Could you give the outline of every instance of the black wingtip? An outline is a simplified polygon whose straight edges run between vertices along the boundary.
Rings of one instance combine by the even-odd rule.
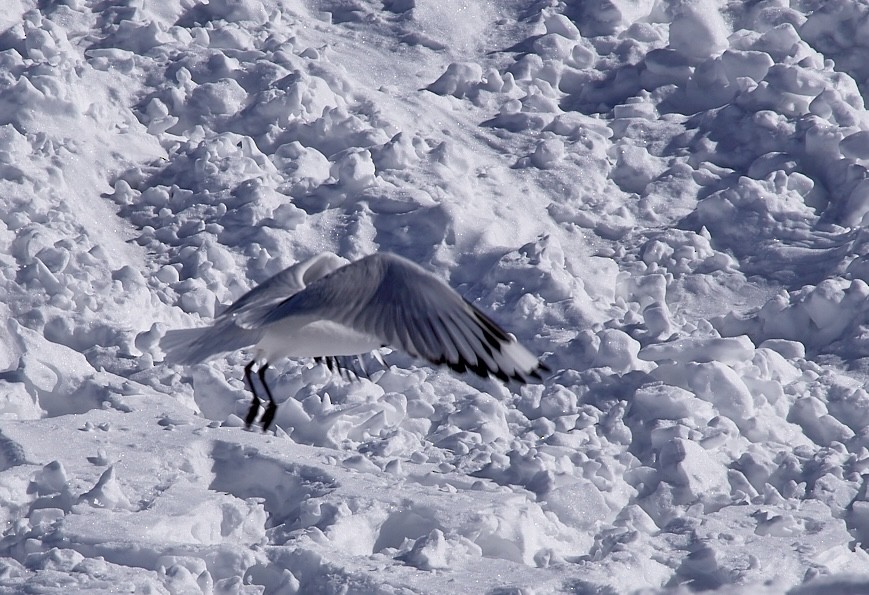
[[[499,369],[491,373],[497,378],[497,379],[505,383],[509,382],[510,377],[503,371],[503,370]]]

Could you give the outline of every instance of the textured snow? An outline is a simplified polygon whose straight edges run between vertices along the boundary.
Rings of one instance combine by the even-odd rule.
[[[0,15],[0,386],[0,593],[590,593],[869,593],[869,234],[869,70],[865,1],[616,0],[589,2],[382,0],[167,0],[162,2],[5,0]],[[510,331],[554,371],[543,383],[522,387],[456,374],[392,351],[368,378],[350,383],[309,360],[274,361],[268,381],[280,403],[273,432],[244,431],[246,352],[191,366],[168,365],[158,344],[167,330],[208,325],[225,306],[278,271],[326,250],[354,260],[380,250],[396,252],[431,270]]]

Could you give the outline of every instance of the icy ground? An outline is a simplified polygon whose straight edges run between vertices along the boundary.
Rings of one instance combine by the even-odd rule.
[[[0,349],[0,593],[65,593],[615,593],[714,590],[730,593],[869,593],[869,232],[869,110],[869,3],[864,0],[614,0],[595,2],[492,0],[2,0],[0,11]],[[371,379],[350,384],[308,361],[286,361],[269,378],[282,401],[273,435],[241,428],[249,397],[241,378],[246,353],[188,368],[165,366],[157,343],[166,329],[207,324],[219,309],[273,273],[325,249],[353,259],[382,248],[403,254],[440,275],[510,330],[555,371],[543,384],[521,388],[453,374],[393,352]]]

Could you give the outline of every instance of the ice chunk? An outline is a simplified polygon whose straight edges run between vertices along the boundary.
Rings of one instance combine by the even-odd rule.
[[[736,84],[738,78],[743,77],[750,78],[756,82],[762,81],[766,76],[769,69],[773,66],[774,62],[768,53],[757,51],[728,49],[721,56],[721,61],[730,84]]]
[[[726,467],[715,461],[703,447],[690,440],[675,438],[664,446],[661,450],[658,462],[662,479],[677,487],[686,489],[692,499],[708,499],[715,496],[729,495],[730,489]]]
[[[682,3],[681,9],[670,25],[670,47],[680,52],[690,59],[701,59],[718,54],[728,48],[727,38],[730,32],[721,12],[714,5],[710,0],[695,0]]]
[[[544,23],[547,33],[554,34],[570,39],[578,39],[580,35],[579,31],[572,21],[563,14],[552,14],[545,18]]]
[[[398,133],[381,147],[373,150],[372,157],[378,169],[407,169],[419,161],[420,157],[418,153],[413,139],[405,133]]]
[[[666,364],[662,362],[650,373],[654,378],[670,385],[681,387],[692,392],[700,398],[713,404],[719,413],[733,420],[744,432],[754,427],[755,406],[751,392],[737,372],[721,362],[712,361],[704,363],[684,363]]]
[[[110,509],[133,510],[135,509],[117,481],[114,469],[114,464],[105,470],[93,488],[80,497],[80,502],[86,502],[92,506],[102,508]]]
[[[560,35],[549,33],[535,40],[533,48],[536,53],[545,59],[552,60],[564,61],[570,57],[575,46],[575,42]]]
[[[330,175],[341,188],[351,192],[359,191],[376,183],[375,174],[375,167],[371,157],[371,153],[366,149],[351,149],[340,155],[335,163],[331,166]]]
[[[758,51],[763,51],[770,54],[773,60],[777,62],[782,60],[797,53],[797,47],[801,42],[800,36],[792,24],[788,23],[783,23],[767,31],[754,43],[752,49]]]
[[[652,81],[655,88],[668,84],[677,84],[684,85],[691,76],[693,69],[686,58],[682,53],[670,48],[663,48],[650,51],[646,56],[645,63],[649,74],[644,76],[644,81]]]
[[[754,355],[755,348],[748,336],[742,335],[737,337],[719,338],[709,338],[703,337],[678,339],[674,341],[650,345],[642,349],[637,356],[641,359],[648,361],[656,361],[670,360],[680,362],[710,362],[715,361],[728,364],[751,360]]]
[[[577,23],[585,36],[611,35],[629,26],[633,23],[642,20],[649,15],[655,5],[654,0],[607,0],[599,2],[584,2],[579,4]]]
[[[464,97],[477,85],[481,83],[483,74],[482,67],[476,63],[469,62],[467,63],[453,63],[448,66],[446,71],[436,81],[429,85],[428,90],[439,95],[450,95],[460,98]]]
[[[564,143],[556,137],[539,142],[530,158],[532,164],[541,169],[549,169],[555,167],[564,158],[565,150]]]
[[[793,405],[787,418],[790,422],[799,424],[803,429],[808,437],[818,444],[829,446],[833,441],[843,443],[854,437],[854,431],[829,414],[826,406],[819,398],[812,396],[808,396],[796,400]]]
[[[226,78],[214,83],[206,83],[197,87],[193,92],[191,99],[196,104],[196,108],[204,113],[222,116],[233,114],[240,110],[248,96],[243,87],[233,79]]]
[[[783,357],[790,360],[805,358],[806,354],[805,347],[801,342],[783,339],[767,339],[758,346],[758,349],[769,349],[778,353]]]
[[[821,93],[829,83],[822,75],[802,67],[779,64],[774,64],[769,70],[766,79],[772,85],[783,92],[814,97]]]
[[[53,494],[62,492],[67,489],[68,481],[67,475],[63,464],[59,461],[54,461],[44,466],[34,477],[32,486],[39,495]]]
[[[662,174],[666,168],[666,161],[649,153],[645,147],[634,145],[628,142],[622,142],[614,146],[611,152],[616,158],[616,164],[611,174],[613,180],[624,192],[632,192],[643,195],[649,183]]]
[[[610,515],[611,511],[601,490],[590,481],[585,479],[581,479],[562,485],[548,492],[545,496],[543,504],[544,509],[554,512],[562,522],[571,527],[576,527],[581,530],[590,530],[594,528],[597,522],[604,520]]]
[[[637,359],[637,355],[640,350],[640,344],[634,339],[619,329],[605,329],[599,332],[600,345],[594,360],[594,367],[610,367],[614,371],[621,374],[648,367]]]
[[[481,548],[469,540],[460,536],[448,540],[440,529],[434,529],[428,535],[418,538],[410,551],[397,557],[402,561],[421,570],[449,569],[466,562],[470,562],[469,558],[479,558],[482,554]]]
[[[645,420],[666,419],[674,420],[691,419],[698,426],[704,425],[716,414],[709,403],[697,398],[694,394],[685,389],[664,384],[655,384],[639,387],[633,397],[634,408]]]
[[[670,311],[666,304],[656,302],[644,308],[642,312],[645,325],[648,332],[648,337],[655,339],[660,338],[665,338],[671,335],[673,330]]]
[[[864,130],[853,133],[843,138],[839,143],[839,148],[845,157],[857,159],[869,159],[869,131]]]

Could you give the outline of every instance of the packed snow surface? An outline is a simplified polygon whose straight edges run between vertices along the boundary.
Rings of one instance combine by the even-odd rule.
[[[725,593],[869,593],[869,110],[869,3],[851,0],[609,0],[600,2],[416,0],[4,0],[0,15],[0,511],[0,593],[69,593],[595,593],[721,592]],[[166,363],[159,342],[168,330],[209,325],[227,305],[273,274],[326,250],[352,261],[382,250],[403,255],[441,278],[503,326],[553,371],[541,383],[522,386],[457,374],[388,349],[368,377],[352,383],[308,359],[274,361],[268,380],[279,402],[274,432],[246,431],[242,420],[250,398],[242,376],[250,351],[187,367]]]

